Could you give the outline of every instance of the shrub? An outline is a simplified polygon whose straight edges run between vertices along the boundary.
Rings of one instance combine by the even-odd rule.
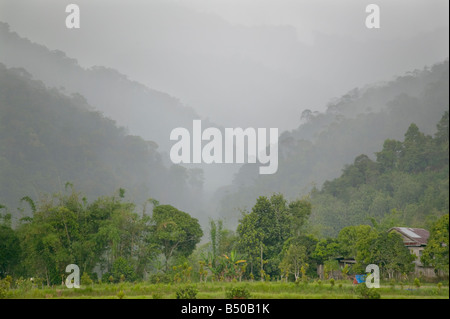
[[[391,289],[395,289],[395,285],[396,283],[395,279],[391,279],[389,283],[389,284],[391,287]]]
[[[365,285],[367,284],[361,283],[363,284],[358,284],[356,291],[359,295],[359,298],[362,299],[380,299],[380,295],[376,288],[369,288]]]
[[[134,269],[130,262],[126,259],[122,257],[118,257],[114,262],[112,266],[112,272],[111,270],[112,275],[116,281],[130,281],[128,282],[134,281],[137,277],[134,271]]]
[[[113,283],[117,280],[116,279],[110,272],[105,272],[107,273],[103,273],[101,278],[100,281],[104,283]],[[82,283],[84,282],[82,281],[81,281]]]
[[[26,291],[28,291],[32,288],[32,284],[31,280],[25,279],[24,280],[21,276],[20,278],[16,280],[15,284],[16,288]]]
[[[161,293],[156,292],[152,294],[152,299],[162,299],[162,297],[163,297]]]
[[[8,279],[10,278],[0,279],[0,299],[3,299],[7,297],[10,287],[11,281]]]
[[[171,282],[171,279],[169,275],[163,273],[159,273],[157,274],[152,274],[149,278],[150,283],[154,284],[163,283],[167,283]]]
[[[198,292],[198,290],[195,286],[191,285],[185,285],[187,286],[182,286],[177,289],[176,292],[176,299],[196,299],[196,296]]]
[[[226,298],[229,299],[249,299],[250,297],[250,293],[246,287],[242,286],[238,287],[232,287],[232,288],[227,290],[226,293]]]
[[[418,288],[420,288],[421,284],[419,279],[417,278],[415,278],[414,281],[414,285]]]
[[[93,284],[93,280],[90,277],[87,272],[84,272],[82,276],[81,277],[81,284],[86,285],[91,285]]]
[[[333,277],[332,279],[331,277],[330,282],[331,287],[334,287],[335,283],[335,281]]]
[[[123,299],[125,296],[125,294],[123,290],[121,290],[117,293],[117,297],[120,299]]]

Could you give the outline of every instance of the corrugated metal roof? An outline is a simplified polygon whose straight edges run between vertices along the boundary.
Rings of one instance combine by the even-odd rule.
[[[399,227],[399,229],[405,234],[409,236],[407,237],[414,238],[419,238],[422,236],[419,236],[419,235],[415,233],[413,228]]]
[[[421,228],[416,228],[398,227],[394,227],[389,231],[394,230],[395,230],[404,236],[410,239],[410,241],[408,241],[408,245],[412,245],[415,243],[418,245],[423,246],[421,245],[426,245],[429,237],[429,231]]]

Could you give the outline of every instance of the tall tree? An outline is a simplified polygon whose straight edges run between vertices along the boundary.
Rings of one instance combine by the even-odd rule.
[[[392,139],[388,139],[384,141],[382,151],[376,153],[376,158],[382,172],[390,171],[397,168],[401,152],[403,147],[401,142]]]
[[[364,254],[366,255],[364,260],[365,264],[376,264],[383,270],[388,273],[388,278],[392,279],[395,273],[400,274],[411,272],[414,268],[413,262],[415,258],[404,244],[400,235],[394,232],[387,232],[383,231],[383,232],[378,233],[377,237],[371,240],[368,249],[368,254]]]
[[[174,255],[188,256],[192,253],[196,245],[200,240],[203,235],[203,233],[197,219],[192,217],[188,214],[169,205],[161,205],[154,207],[152,218],[153,228],[151,236],[151,241],[158,246],[159,251],[165,256],[165,269],[168,270],[170,260]]]
[[[292,237],[299,236],[303,225],[311,213],[311,206],[306,200],[299,200],[291,202],[287,201],[282,194],[274,194],[269,198],[262,196],[258,198],[250,213],[246,214],[240,222],[237,230],[239,235],[239,241],[240,251],[245,251],[249,253],[247,257],[250,262],[252,272],[252,264],[258,259],[262,269],[266,265],[265,272],[271,275],[279,275],[280,254],[286,241]],[[259,250],[259,257],[256,256]]]
[[[11,214],[6,213],[5,215],[0,215],[0,279],[8,275],[13,275],[15,267],[19,264],[21,251],[20,250],[20,243],[16,231],[11,228]]]
[[[293,274],[296,282],[299,278],[302,267],[304,269],[308,267],[307,260],[307,256],[306,247],[299,245],[294,244],[290,244],[285,252],[281,262],[279,265],[282,275],[286,276],[286,280],[289,274]]]
[[[238,250],[246,254],[246,258],[250,264],[249,272],[254,276],[254,270],[256,270],[257,263],[260,257],[260,250],[263,245],[263,241],[264,235],[261,229],[257,227],[257,218],[256,214],[249,213],[244,215],[239,224],[237,228],[237,232],[239,236],[238,243]]]
[[[422,171],[429,165],[430,161],[430,156],[428,152],[428,148],[431,141],[431,136],[427,136],[423,133],[419,131],[419,129],[415,123],[412,123],[405,134],[405,138],[403,144],[403,148],[400,155],[400,159],[399,163],[400,167],[403,171],[410,172],[417,172]]]
[[[445,214],[439,219],[435,223],[431,231],[426,248],[424,250],[422,255],[421,260],[425,265],[429,265],[433,267],[437,270],[442,270],[447,276],[449,273],[449,214]]]

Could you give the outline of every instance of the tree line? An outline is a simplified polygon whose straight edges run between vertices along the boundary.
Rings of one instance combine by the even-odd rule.
[[[121,189],[112,196],[100,197],[91,203],[74,190],[49,196],[36,204],[27,196],[22,199],[30,204],[33,217],[23,217],[15,230],[11,226],[11,213],[6,213],[2,216],[0,260],[0,276],[6,275],[41,278],[48,285],[61,283],[65,275],[65,267],[69,264],[77,264],[80,268],[81,273],[96,277],[97,272],[103,274],[103,280],[117,282],[121,280],[134,281],[143,278],[145,273],[153,269],[167,271],[169,266],[168,261],[175,256],[187,256],[191,254],[203,234],[197,219],[169,205],[160,205],[158,201],[151,199],[144,205],[142,210],[139,214],[134,203],[124,200],[125,190]],[[157,264],[159,256],[166,260],[163,265]],[[151,216],[147,211],[149,205],[153,207]],[[73,188],[67,183],[68,188]]]
[[[407,275],[414,269],[414,257],[404,245],[399,234],[368,225],[349,226],[342,229],[336,238],[319,238],[308,232],[306,225],[311,212],[311,203],[305,199],[288,202],[281,193],[268,197],[260,196],[250,212],[244,212],[236,231],[225,229],[221,220],[210,220],[206,243],[199,244],[204,234],[196,218],[169,205],[162,205],[156,200],[150,199],[138,210],[137,205],[126,200],[122,189],[112,196],[100,197],[90,203],[68,184],[66,191],[49,196],[36,204],[27,196],[22,199],[30,205],[32,216],[22,218],[16,227],[12,227],[11,214],[3,207],[6,212],[1,215],[0,234],[0,277],[31,278],[45,285],[62,285],[66,276],[65,269],[68,264],[77,264],[82,274],[82,281],[111,282],[150,280],[154,282],[257,280],[277,280],[296,281],[316,278],[318,265],[323,265],[325,277],[332,278],[337,271],[344,277],[364,272],[365,266],[373,263],[379,265],[384,277],[391,278]],[[434,223],[428,245],[423,254],[422,261],[448,274],[448,213]],[[338,263],[338,258],[355,258],[356,264],[342,268]]]

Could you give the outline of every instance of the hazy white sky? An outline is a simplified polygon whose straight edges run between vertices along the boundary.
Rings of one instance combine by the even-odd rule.
[[[449,1],[445,0],[290,0],[74,0],[0,0],[0,19],[10,23],[15,29],[21,33],[42,39],[42,41],[60,43],[61,39],[52,39],[52,33],[49,29],[56,29],[64,27],[63,22],[65,17],[64,8],[68,3],[77,3],[82,9],[83,19],[103,11],[105,15],[98,15],[98,19],[103,22],[105,18],[110,18],[109,23],[121,23],[117,20],[134,20],[132,15],[126,15],[136,10],[149,13],[156,6],[172,4],[176,7],[192,8],[199,12],[214,14],[235,25],[257,26],[262,25],[290,25],[296,28],[300,40],[307,42],[313,42],[315,32],[354,37],[360,39],[365,38],[369,35],[364,27],[365,10],[366,4],[373,3],[380,5],[382,16],[382,37],[391,38],[410,36],[421,32],[433,30],[440,27],[449,27]],[[143,28],[146,24],[151,25],[152,21],[139,21]],[[115,13],[107,16],[111,8]]]
[[[168,0],[174,2],[192,6],[200,11],[218,14],[231,23],[247,25],[291,25],[296,27],[300,40],[312,41],[314,32],[351,36],[360,39],[368,36],[363,24],[365,15],[365,7],[371,3],[378,4],[382,12],[383,29],[390,30],[382,35],[391,38],[409,36],[415,33],[432,30],[439,27],[448,25],[449,17],[449,1],[441,0],[305,0]]]
[[[449,0],[174,0],[0,0],[0,20],[9,23],[12,30],[51,49],[60,49],[76,60],[84,67],[101,65],[115,68],[130,78],[177,97],[184,103],[196,109],[202,116],[227,126],[278,127],[282,130],[297,127],[303,109],[323,110],[329,100],[355,87],[382,80],[390,80],[393,76],[440,61],[448,57]],[[81,30],[68,30],[65,26],[65,6],[70,3],[79,4],[81,12]],[[381,30],[370,30],[365,27],[365,6],[370,3],[379,4],[381,11]]]

